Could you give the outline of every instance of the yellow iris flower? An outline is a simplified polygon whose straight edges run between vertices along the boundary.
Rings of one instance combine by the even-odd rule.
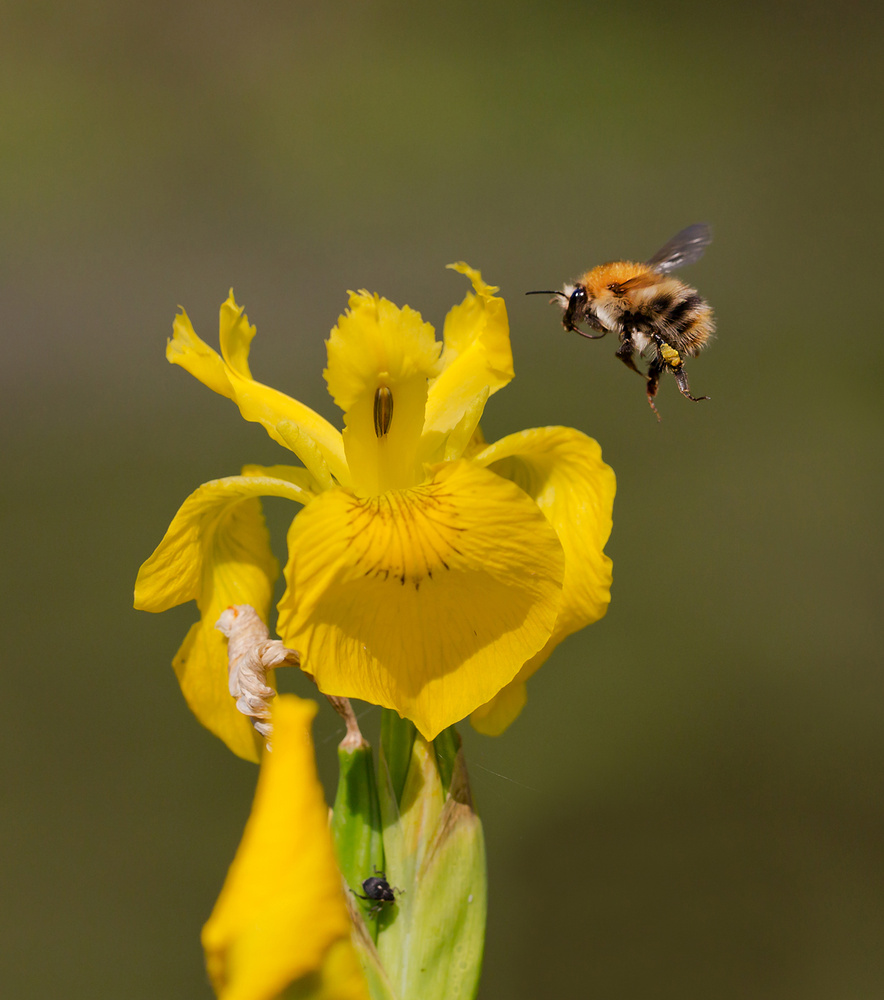
[[[330,334],[325,378],[335,403],[343,410],[343,433],[305,405],[252,379],[247,358],[255,329],[231,295],[221,308],[220,356],[198,337],[185,313],[177,315],[166,357],[239,406],[244,419],[261,423],[273,439],[295,454],[303,466],[246,467],[241,475],[206,483],[185,501],[156,551],[141,568],[136,586],[136,607],[157,612],[195,598],[202,618],[191,629],[174,663],[186,699],[200,720],[242,756],[256,760],[261,742],[228,694],[225,640],[213,624],[229,604],[251,604],[266,621],[276,572],[258,496],[283,496],[304,505],[289,528],[285,592],[278,605],[277,632],[326,694],[352,697],[397,710],[429,739],[468,715],[482,732],[499,733],[517,716],[525,700],[525,681],[565,636],[603,616],[610,598],[611,563],[602,551],[611,529],[614,477],[594,440],[571,428],[551,427],[523,431],[486,446],[477,427],[487,399],[514,377],[505,304],[475,270],[461,263],[452,268],[469,278],[474,289],[446,315],[442,344],[417,312],[363,291],[350,295],[349,308]]]
[[[273,709],[274,739],[273,753],[264,756],[252,813],[219,898],[202,934],[209,975],[220,1000],[274,1000],[284,994],[311,1000],[369,1000],[369,994],[350,935],[351,926],[328,826],[328,810],[315,769],[310,728],[317,704],[287,695],[279,698]]]

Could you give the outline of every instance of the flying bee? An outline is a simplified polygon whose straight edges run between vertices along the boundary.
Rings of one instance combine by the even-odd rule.
[[[575,332],[588,339],[600,339],[610,332],[617,333],[621,342],[615,354],[626,366],[646,378],[646,391],[650,406],[660,421],[654,400],[662,372],[667,371],[672,374],[681,393],[692,401],[706,400],[708,396],[695,397],[691,393],[684,365],[685,357],[696,357],[715,331],[712,309],[694,288],[670,276],[670,272],[697,261],[711,241],[711,230],[707,224],[694,224],[679,232],[645,263],[618,261],[602,264],[585,273],[575,284],[566,284],[561,291],[539,291],[526,294],[554,294],[564,311],[563,326],[568,332]],[[636,354],[648,358],[648,370],[643,374],[636,365]],[[579,328],[582,323],[594,333]]]

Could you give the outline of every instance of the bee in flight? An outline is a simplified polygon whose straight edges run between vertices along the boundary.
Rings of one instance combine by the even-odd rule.
[[[708,396],[695,397],[691,394],[684,363],[685,357],[696,357],[715,330],[712,309],[695,289],[670,276],[670,272],[697,261],[711,241],[711,230],[707,224],[694,224],[679,232],[645,263],[615,261],[597,266],[586,273],[574,284],[566,284],[561,291],[542,291],[526,293],[555,295],[564,310],[563,325],[568,332],[575,332],[588,339],[599,339],[609,332],[615,332],[621,340],[616,355],[626,366],[646,378],[646,392],[651,408],[660,420],[654,401],[662,371],[673,374],[681,394],[694,401],[706,400]],[[636,353],[648,358],[647,374],[638,369],[635,362]],[[579,328],[582,323],[594,333]]]

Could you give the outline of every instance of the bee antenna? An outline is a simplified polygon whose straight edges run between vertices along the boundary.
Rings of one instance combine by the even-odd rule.
[[[537,294],[546,294],[555,295],[559,296],[563,298],[568,298],[563,291],[557,290],[538,290],[534,291],[529,291],[525,293],[526,295]]]

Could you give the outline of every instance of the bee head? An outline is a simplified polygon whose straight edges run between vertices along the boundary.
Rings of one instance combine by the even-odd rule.
[[[571,286],[566,285],[562,293],[558,293],[562,296],[565,312],[563,323],[567,328],[573,329],[576,323],[583,319],[588,301],[586,287],[582,285]]]
[[[590,295],[585,284],[565,285],[562,291],[551,290],[531,292],[525,294],[547,294],[555,296],[558,303],[564,311],[562,324],[567,331],[575,332],[588,339],[600,339],[608,332],[608,328],[604,327],[593,313],[592,304],[595,300]],[[600,332],[590,333],[583,330],[577,325],[582,322],[588,322],[592,329]]]

